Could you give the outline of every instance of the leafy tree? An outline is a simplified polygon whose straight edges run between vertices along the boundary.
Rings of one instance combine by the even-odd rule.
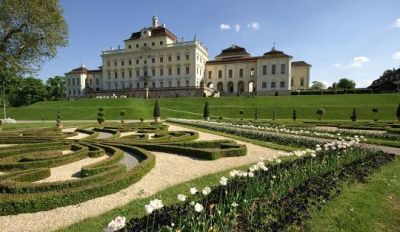
[[[204,120],[207,121],[209,120],[210,116],[209,105],[207,100],[205,103],[203,114]]]
[[[105,112],[103,108],[101,107],[98,108],[97,116],[97,120],[100,126],[103,125],[103,124],[105,120]]]
[[[353,108],[353,112],[351,117],[350,117],[353,122],[357,120],[356,110],[357,109]]]
[[[318,81],[313,81],[311,86],[310,89],[313,90],[321,90],[326,88],[326,87],[322,82]]]
[[[399,121],[400,121],[400,103],[397,108],[396,115]]]
[[[356,83],[352,80],[346,78],[342,78],[338,81],[337,85],[335,82],[334,84],[336,84],[336,87],[336,88],[333,88],[336,89],[337,88],[340,89],[354,89],[356,85]]]
[[[326,112],[325,109],[319,109],[315,112],[319,115],[319,121],[323,120],[322,119],[322,116],[325,115]]]
[[[8,100],[12,106],[17,106],[30,105],[37,102],[46,100],[47,95],[47,91],[45,86],[40,79],[36,79],[32,77],[28,77],[26,78],[17,78],[15,83],[8,92],[10,93]]]
[[[255,108],[255,113],[254,118],[255,116],[255,121],[257,121],[259,116],[258,115],[258,108]]]
[[[52,78],[49,78],[46,82],[46,87],[48,94],[47,100],[61,100],[65,98],[65,77],[61,76],[56,76]]]
[[[58,0],[28,0],[0,0],[0,77],[5,78],[18,74],[23,73],[36,71],[45,60],[55,57],[57,53],[57,47],[67,45],[68,30],[67,25],[64,19],[62,10]]]
[[[120,111],[121,123],[124,123],[124,117],[126,116],[127,112],[126,110],[122,110]]]
[[[153,113],[153,117],[155,121],[155,122],[159,122],[161,115],[160,108],[158,100],[158,98],[155,102]]]
[[[378,108],[373,108],[372,111],[375,115],[374,121],[378,121]]]
[[[294,122],[295,120],[296,122],[297,116],[296,110],[293,110],[292,114],[292,118]]]

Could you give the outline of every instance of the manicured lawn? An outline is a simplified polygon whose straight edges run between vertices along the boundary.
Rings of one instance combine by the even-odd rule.
[[[400,158],[383,167],[381,171],[372,175],[370,180],[365,184],[356,183],[345,187],[343,192],[336,198],[326,204],[321,211],[313,213],[313,218],[310,223],[310,227],[311,231],[358,231],[362,232],[375,231],[400,231]]]
[[[323,108],[327,111],[323,119],[330,120],[349,120],[353,109],[355,106],[359,120],[371,120],[375,117],[372,108],[378,108],[379,112],[379,120],[396,120],[395,114],[396,108],[399,103],[400,94],[367,94],[353,95],[350,94],[346,95],[310,96],[283,96],[261,97],[234,97],[212,98],[161,98],[160,102],[162,117],[193,118],[202,118],[204,102],[208,99],[210,106],[210,112],[212,116],[221,116],[225,118],[240,118],[239,111],[244,110],[244,118],[253,119],[255,108],[258,108],[259,119],[271,119],[273,110],[275,109],[276,119],[290,119],[292,116],[292,110],[296,110],[298,119],[309,119],[316,120],[319,116],[315,113],[318,108]],[[127,119],[151,118],[154,103],[154,99],[139,99],[130,98],[128,99],[85,99],[73,101],[47,102],[40,102],[27,107],[13,108],[8,108],[8,116],[21,120],[40,120],[44,118],[48,120],[54,120],[59,109],[61,109],[63,120],[82,120],[95,119],[98,107],[104,107],[107,119],[119,119],[119,113],[122,108],[128,112]],[[0,112],[0,117],[2,117],[2,112]]]

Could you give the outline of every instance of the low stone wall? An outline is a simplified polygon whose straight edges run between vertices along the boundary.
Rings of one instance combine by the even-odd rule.
[[[156,89],[150,88],[148,90],[148,98],[152,98],[167,97],[171,98],[180,97],[195,97],[212,96],[213,90],[208,88],[188,87],[183,87],[181,88],[160,88]],[[114,95],[119,97],[122,96],[140,98],[146,98],[146,89],[142,88],[143,89],[135,89],[115,90],[96,92],[85,93],[85,97],[94,98],[98,96],[110,96],[110,97]]]

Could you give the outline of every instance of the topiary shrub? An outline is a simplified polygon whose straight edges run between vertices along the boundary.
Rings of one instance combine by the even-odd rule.
[[[275,121],[276,119],[275,108],[272,113],[272,120]]]
[[[240,110],[239,113],[241,115],[241,119],[243,122],[243,115],[244,111],[242,110]]]
[[[351,117],[350,118],[354,123],[357,119],[356,111],[354,107],[353,110],[353,112]]]
[[[297,117],[296,110],[293,110],[292,117],[293,121],[296,121]]]
[[[205,121],[209,121],[210,118],[209,105],[207,100],[205,103],[203,115]]]
[[[378,108],[373,108],[372,111],[375,115],[374,120],[374,121],[378,121]]]
[[[398,120],[400,121],[400,103],[397,108],[396,115]]]
[[[319,115],[319,121],[323,120],[322,119],[322,116],[325,115],[326,112],[325,109],[319,109],[315,112]]]
[[[123,125],[124,121],[124,117],[126,116],[127,112],[126,110],[121,110],[120,112],[121,122]]]
[[[97,116],[97,120],[100,126],[103,125],[103,124],[105,120],[105,112],[103,108],[101,107],[98,108]]]
[[[255,108],[255,115],[254,113],[255,121],[259,120],[258,119],[258,110],[259,109]]]
[[[144,122],[144,118],[140,117],[140,122],[143,123]]]
[[[275,96],[279,96],[279,94],[277,90],[275,93]]]
[[[153,113],[153,117],[155,122],[159,122],[160,120],[161,115],[160,108],[158,100],[158,98],[155,102]]]

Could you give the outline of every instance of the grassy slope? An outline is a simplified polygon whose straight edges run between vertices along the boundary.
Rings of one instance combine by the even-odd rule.
[[[362,232],[377,231],[400,231],[400,158],[383,167],[381,171],[372,175],[370,180],[365,184],[352,184],[346,187],[342,193],[336,198],[326,204],[320,212],[313,212],[313,218],[310,223],[311,231],[358,231]]]
[[[323,108],[327,111],[323,119],[328,119],[349,120],[353,107],[357,109],[358,119],[363,120],[371,120],[374,116],[372,112],[372,108],[379,108],[379,120],[395,120],[395,112],[400,96],[399,94],[368,94],[364,95],[340,95],[318,96],[287,96],[265,97],[238,97],[208,98],[211,114],[215,116],[222,116],[228,118],[240,118],[239,111],[243,109],[245,118],[253,119],[255,107],[259,108],[259,119],[272,118],[272,110],[275,109],[277,118],[292,118],[292,110],[296,109],[298,119],[318,119],[315,111],[319,108]],[[101,106],[105,108],[107,119],[119,119],[119,112],[122,108],[128,111],[127,119],[137,119],[140,117],[151,118],[153,109],[154,99],[111,99],[107,100],[93,99],[86,99],[69,102],[68,101],[54,102],[41,102],[27,107],[11,108],[7,111],[9,116],[16,119],[33,120],[40,120],[41,118],[54,119],[59,109],[62,111],[62,116],[64,120],[87,119],[95,119],[97,108]],[[160,102],[163,117],[202,118],[202,114],[205,98],[162,98]],[[0,117],[2,117],[2,112],[0,112]]]

